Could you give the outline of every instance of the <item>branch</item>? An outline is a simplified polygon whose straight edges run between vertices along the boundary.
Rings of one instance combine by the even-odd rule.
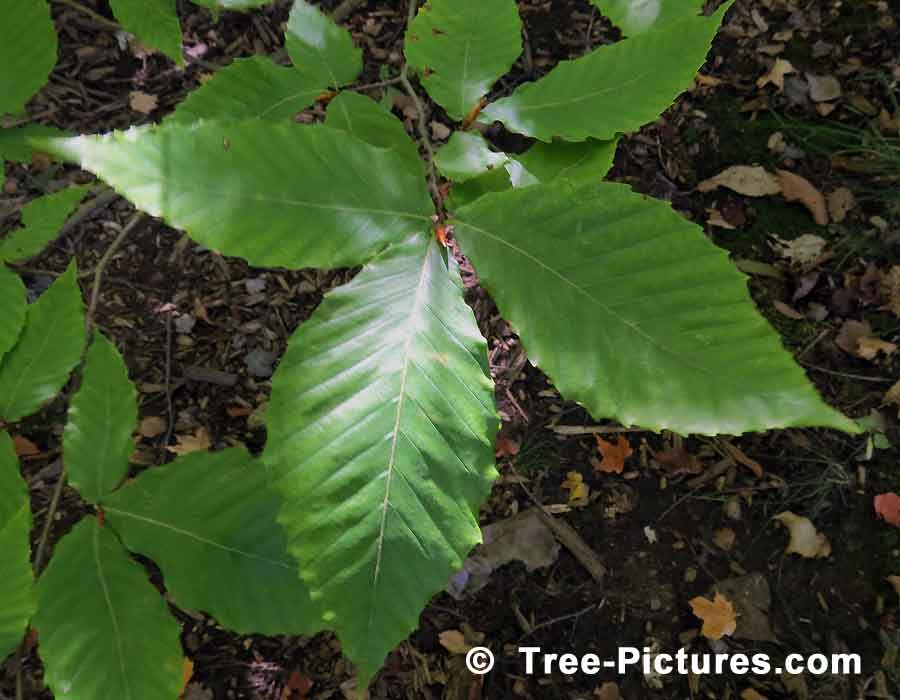
[[[427,117],[424,106],[408,77],[408,64],[404,63],[399,78],[401,84],[412,101],[418,117],[418,125],[419,139],[426,156],[429,189],[441,222],[447,218],[443,199],[438,184],[439,180],[434,162],[435,154],[428,132]],[[414,18],[418,7],[418,0],[409,0],[409,7],[407,21],[407,28]]]

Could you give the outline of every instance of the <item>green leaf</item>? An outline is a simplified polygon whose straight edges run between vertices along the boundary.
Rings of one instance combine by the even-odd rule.
[[[269,438],[264,455],[285,498],[279,517],[302,576],[329,627],[335,627],[347,655],[359,665],[363,685],[383,663],[386,654],[416,627],[422,606],[442,587],[480,538],[477,514],[495,476],[493,447],[497,426],[485,344],[460,289],[451,278],[444,251],[432,236],[419,234],[386,250],[348,284],[331,292],[314,315],[295,332],[275,376],[268,416]]]
[[[310,75],[302,74],[292,68],[281,66],[264,56],[235,59],[231,64],[215,73],[213,78],[190,93],[187,97],[165,121],[186,124],[203,119],[232,122],[256,118],[268,121],[291,121],[295,114],[310,106],[327,87],[327,83]]]
[[[619,184],[562,182],[490,195],[459,211],[454,233],[504,315],[520,333],[530,360],[546,371],[564,397],[580,402],[596,417],[614,417],[624,424],[689,433],[710,434],[817,425],[857,432],[854,423],[824,404],[774,332],[752,306],[744,277],[729,264],[727,253],[710,243],[699,227],[677,215],[666,203],[648,199]]]
[[[53,127],[37,124],[32,124],[17,128],[0,129],[0,161],[4,160],[20,162],[28,162],[32,160],[35,149],[29,145],[29,139],[42,138],[66,137],[71,135]]]
[[[600,141],[592,139],[582,143],[556,142],[549,144],[538,141],[526,152],[516,157],[523,167],[540,183],[547,184],[558,179],[567,179],[575,181],[599,181],[605,177],[613,165],[619,138],[617,138],[609,141]]]
[[[666,28],[670,25],[687,17],[696,16],[701,9],[702,3],[695,0],[621,0],[589,0],[627,36],[634,36],[648,32]]]
[[[435,158],[435,162],[441,174],[454,182],[461,183],[481,175],[496,168],[500,168],[510,161],[508,154],[492,151],[487,143],[479,134],[460,131],[455,131],[447,144],[438,151]]]
[[[23,638],[28,623],[35,609],[35,603],[30,553],[30,533],[32,521],[29,492],[19,472],[19,462],[11,439],[6,432],[0,432],[0,522],[0,549],[3,553],[3,575],[0,580],[0,662],[13,651]]]
[[[316,7],[309,4],[303,0],[295,0],[286,29],[286,48],[296,70],[322,81],[333,88],[355,81],[362,69],[362,51],[354,45],[351,35],[343,28],[336,24]]]
[[[484,140],[477,136],[471,151],[467,149],[458,157],[451,151],[450,158],[446,152],[456,137],[465,132],[456,132],[447,146],[439,151],[436,159],[443,175],[455,181],[450,198],[451,209],[457,209],[473,202],[485,194],[551,182],[562,178],[577,181],[601,181],[612,167],[618,141],[599,141],[591,139],[581,143],[557,142],[550,144],[538,142],[522,155],[499,154],[487,149]],[[502,162],[503,168],[495,167]]]
[[[424,180],[404,166],[405,160],[397,154],[376,148],[324,126],[271,125],[263,130],[255,120],[235,124],[205,123],[189,126],[174,124],[48,142],[48,149],[98,175],[146,212],[188,232],[198,243],[228,255],[243,257],[253,265],[263,267],[334,267],[360,264],[393,240],[401,240],[430,220],[432,206]]]
[[[17,345],[9,352],[0,368],[0,417],[9,422],[15,422],[37,411],[43,403],[54,397],[66,382],[71,371],[79,362],[85,341],[84,312],[74,262],[36,302],[28,307],[25,326]]]
[[[390,149],[403,156],[408,168],[412,169],[424,176],[424,164],[419,155],[418,148],[407,132],[401,121],[392,114],[389,108],[376,102],[370,98],[351,91],[343,91],[330,102],[325,121],[326,126],[344,131],[376,147]]]
[[[405,51],[408,63],[419,75],[421,82],[431,97],[443,107],[451,117],[457,120],[464,119],[497,80],[509,70],[522,50],[522,24],[514,0],[431,0],[421,8],[407,30],[405,44]]]
[[[83,520],[56,545],[53,557],[38,583],[38,611],[34,621],[40,637],[40,654],[45,664],[45,681],[56,697],[68,700],[96,700],[100,698],[120,698],[124,700],[159,700],[176,698],[181,690],[183,661],[179,637],[180,627],[168,610],[162,596],[150,582],[144,569],[133,561],[109,528],[100,527],[95,517]]]
[[[78,204],[89,190],[89,185],[70,187],[33,200],[22,208],[22,228],[11,231],[5,239],[0,240],[0,261],[22,261],[40,254],[46,246],[57,238],[63,225]]]
[[[120,483],[127,473],[134,444],[131,437],[137,425],[137,394],[128,376],[128,370],[115,346],[100,333],[96,333],[86,356],[81,384],[70,404],[63,440],[65,464],[71,481],[87,502],[100,503]]]
[[[591,137],[603,140],[613,139],[617,134],[630,132],[655,119],[684,91],[690,87],[699,68],[703,63],[724,14],[731,3],[727,3],[711,17],[696,17],[671,24],[664,30],[652,32],[599,48],[582,58],[562,62],[546,76],[538,81],[521,86],[513,94],[490,105],[482,113],[483,117],[503,122],[508,129],[549,142],[555,137],[573,141],[582,141]]]
[[[47,82],[48,76],[57,62],[57,37],[50,13],[49,3],[44,0],[0,0],[0,13],[4,17],[0,29],[0,107],[0,114],[21,112],[26,102]]]
[[[18,339],[26,318],[27,304],[26,290],[19,276],[11,270],[0,259],[0,306],[3,310],[3,319],[0,323],[0,368],[7,352],[14,347]]]
[[[180,66],[185,65],[182,53],[182,36],[175,0],[108,0],[114,15],[124,29],[133,34],[143,43],[165,54]]]
[[[128,548],[152,558],[161,568],[168,591],[181,608],[207,611],[222,625],[243,634],[312,634],[321,630],[320,615],[314,609],[307,590],[297,576],[297,565],[287,553],[284,535],[275,518],[282,498],[269,486],[267,471],[242,448],[215,453],[199,452],[182,457],[169,466],[150,469],[118,491],[104,505],[108,523],[120,534]]]

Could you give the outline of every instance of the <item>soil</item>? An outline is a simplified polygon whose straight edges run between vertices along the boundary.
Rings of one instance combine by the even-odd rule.
[[[460,601],[440,593],[422,613],[420,628],[391,656],[370,688],[372,698],[593,698],[605,680],[617,683],[622,698],[737,697],[751,687],[763,696],[831,699],[898,696],[898,596],[884,577],[900,573],[900,531],[875,517],[872,495],[899,490],[897,406],[883,405],[884,394],[899,377],[896,355],[868,360],[847,353],[835,343],[844,320],[868,320],[879,338],[897,343],[900,321],[858,283],[871,268],[882,274],[900,262],[900,212],[887,184],[868,171],[838,169],[829,149],[818,150],[798,136],[800,127],[842,125],[865,131],[872,120],[858,97],[895,115],[900,70],[897,3],[829,0],[802,2],[737,0],[702,72],[707,77],[655,123],[622,140],[610,179],[626,182],[705,225],[715,209],[733,228],[706,226],[711,238],[739,259],[765,263],[778,274],[750,276],[752,295],[829,402],[854,418],[874,416],[880,430],[860,437],[819,430],[781,430],[734,438],[728,443],[763,467],[762,477],[732,458],[722,440],[625,432],[634,452],[623,475],[601,473],[593,434],[560,435],[553,426],[597,426],[598,420],[556,393],[549,379],[529,363],[517,337],[462,260],[468,299],[488,341],[504,435],[519,452],[499,456],[500,478],[481,514],[485,526],[538,504],[552,505],[610,569],[601,584],[564,548],[553,566],[532,571],[515,562],[496,571],[485,588]],[[100,327],[122,349],[140,393],[140,416],[172,418],[171,431],[139,440],[134,472],[171,459],[170,444],[205,431],[214,449],[241,443],[258,453],[266,439],[258,413],[271,389],[267,374],[294,329],[308,317],[328,290],[352,277],[353,270],[261,270],[205,250],[157,220],[148,219],[136,229],[107,271],[97,317]],[[158,120],[203,78],[238,55],[283,54],[280,33],[291,3],[279,1],[256,12],[211,14],[189,3],[180,3],[189,65],[182,72],[158,54],[140,57],[121,43],[114,30],[64,3],[52,6],[61,38],[60,59],[49,86],[28,106],[33,119],[75,132],[92,133]],[[308,638],[237,637],[200,612],[173,609],[183,624],[183,645],[194,666],[189,698],[343,698],[354,692],[354,671],[331,633]],[[857,652],[864,660],[860,676],[649,678],[638,672],[527,676],[517,645],[612,658],[623,644],[672,652],[684,643],[695,651],[764,651],[771,654]],[[619,40],[618,32],[581,0],[521,0],[530,51],[493,91],[500,95],[594,46]],[[698,194],[696,183],[736,163],[792,168],[825,192],[845,185],[861,196],[845,221],[817,227],[804,207],[775,198],[751,199],[723,190]],[[758,574],[771,593],[770,640],[704,638],[688,601],[750,574]],[[134,209],[121,198],[80,224],[21,272],[36,293],[75,256],[81,270],[91,270]],[[39,533],[60,468],[60,438],[66,402],[64,397],[16,429],[41,449],[23,462]],[[399,62],[406,8],[396,3],[369,0],[345,22],[367,54],[363,82],[377,82],[379,64]],[[794,85],[781,93],[756,82],[772,66],[776,33],[794,31],[777,57],[790,59],[801,82],[807,72],[840,77],[845,93],[827,116]],[[90,176],[62,165],[7,163],[0,212],[11,212],[35,195]],[[771,516],[787,510],[809,517],[831,542],[832,556],[814,560],[784,553],[788,534]],[[440,644],[439,633],[457,629],[495,650],[497,667],[479,680]],[[773,235],[788,240],[810,233],[824,237],[835,254],[805,272],[789,267],[771,244]],[[90,509],[68,488],[51,533],[54,542]],[[24,660],[25,698],[49,699],[36,646]],[[653,456],[667,449],[683,449],[698,460],[700,474],[674,473]],[[585,507],[570,506],[563,482],[571,470],[581,474],[593,494]],[[158,96],[159,109],[147,116],[129,109],[129,94],[137,90]],[[16,669],[12,658],[0,669],[0,697],[13,697]],[[525,147],[521,139],[492,126],[486,133],[499,147]],[[796,148],[786,156],[768,147],[776,131]],[[105,0],[79,0],[98,14],[112,17]],[[289,680],[298,673],[312,683],[309,691],[291,690]],[[802,308],[799,320],[777,311],[775,301]],[[796,297],[805,276],[818,275],[811,292]],[[827,310],[826,318],[810,320],[812,303]],[[723,528],[735,535],[732,547],[721,547]],[[452,124],[437,107],[430,118]],[[316,106],[303,119],[321,117]]]

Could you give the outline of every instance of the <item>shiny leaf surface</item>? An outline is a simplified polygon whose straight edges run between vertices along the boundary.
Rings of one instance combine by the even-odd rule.
[[[359,665],[363,686],[384,661],[385,655],[417,626],[419,614],[429,597],[440,590],[480,538],[477,514],[495,476],[493,447],[497,425],[485,343],[446,262],[444,251],[431,236],[420,234],[386,250],[349,283],[331,292],[309,321],[296,331],[274,378],[268,418],[269,438],[264,456],[285,499],[279,517],[302,576],[327,625],[337,631],[346,654]]]
[[[227,628],[243,634],[311,634],[321,630],[320,618],[310,600],[308,591],[297,576],[297,565],[287,553],[285,537],[275,518],[282,499],[269,485],[267,471],[243,449],[236,448],[218,452],[196,452],[178,459],[173,464],[144,471],[136,480],[127,484],[106,501],[107,522],[119,533],[128,548],[151,558],[161,567],[169,592],[180,607],[208,612]]]
[[[563,396],[581,402],[596,418],[612,417],[627,425],[699,434],[735,433],[779,427],[824,426],[856,432],[855,424],[824,404],[777,336],[752,305],[745,278],[729,264],[727,253],[711,244],[700,228],[676,214],[666,203],[645,198],[616,183],[583,184],[565,182],[489,195],[458,212],[454,234],[503,314],[519,332],[530,360],[545,369]]]
[[[128,471],[129,458],[135,446],[131,438],[137,423],[137,398],[135,389],[128,377],[128,371],[116,347],[100,333],[96,333],[87,353],[81,383],[70,404],[63,440],[65,465],[72,483],[87,502],[100,503],[119,484]]]
[[[417,72],[423,85],[431,97],[443,107],[452,118],[462,120],[475,107],[496,81],[510,69],[522,50],[522,24],[514,0],[431,0],[420,9],[406,32],[405,53],[410,66]]]
[[[425,183],[396,153],[374,147],[326,126],[270,125],[263,130],[255,120],[232,124],[210,123],[139,128],[112,134],[51,141],[46,147],[96,174],[146,212],[188,232],[196,241],[223,254],[242,257],[255,266],[332,267],[360,264],[393,240],[401,240],[429,220],[432,207]]]
[[[80,290],[77,283],[74,262],[36,302],[28,307],[25,325],[17,344],[6,356],[0,366],[0,418],[13,423],[35,412],[62,389],[71,371],[79,362],[85,341],[84,314]]]

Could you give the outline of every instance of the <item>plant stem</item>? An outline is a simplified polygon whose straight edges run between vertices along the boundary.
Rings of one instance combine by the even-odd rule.
[[[103,274],[110,261],[129,234],[146,216],[143,212],[137,211],[122,229],[110,245],[94,269],[94,278],[90,300],[86,316],[86,324],[89,334],[94,325],[94,318],[96,311]]]
[[[408,64],[404,63],[399,77],[399,81],[412,101],[418,116],[418,131],[421,144],[425,152],[429,187],[438,215],[439,221],[443,222],[446,218],[446,213],[442,195],[439,188],[437,172],[434,162],[435,152],[428,133],[427,117],[424,106],[408,77]],[[418,0],[409,0],[407,23],[407,28],[415,17],[418,6]]]

